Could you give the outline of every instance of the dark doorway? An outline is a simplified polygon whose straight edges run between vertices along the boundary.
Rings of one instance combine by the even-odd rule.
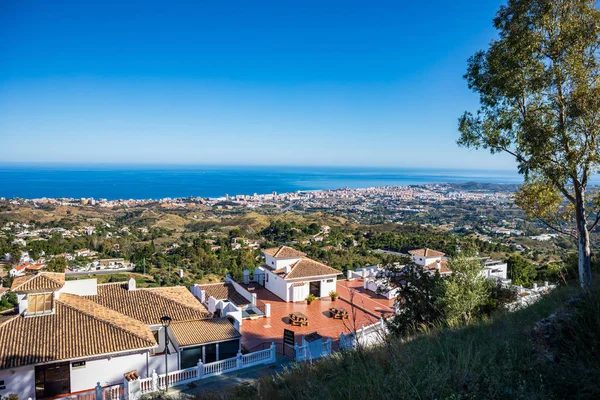
[[[63,363],[59,364],[54,364],[35,367],[35,377],[36,397],[37,399],[57,396],[70,393],[70,367],[69,363]]]
[[[316,297],[320,297],[320,289],[321,283],[320,281],[316,281],[314,282],[310,282],[310,286],[309,293],[314,295]]]
[[[217,361],[216,352],[216,344],[209,344],[205,346],[205,359],[204,363],[211,363]]]

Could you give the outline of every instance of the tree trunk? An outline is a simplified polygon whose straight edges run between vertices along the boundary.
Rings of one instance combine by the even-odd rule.
[[[582,288],[587,289],[590,287],[592,279],[591,274],[591,254],[589,233],[587,229],[584,194],[582,190],[576,190],[576,202],[575,206],[576,210],[577,237],[578,245],[578,253],[579,257],[578,262],[579,277]]]

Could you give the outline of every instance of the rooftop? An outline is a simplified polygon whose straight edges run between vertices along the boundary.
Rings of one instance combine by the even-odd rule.
[[[445,255],[445,253],[430,249],[426,248],[422,248],[424,249],[418,249],[409,251],[408,253],[412,255],[420,256],[425,257],[441,257]]]
[[[211,315],[206,308],[191,293],[186,287],[144,288],[128,290],[128,284],[118,283],[97,285],[97,295],[85,296],[89,300],[149,325],[159,325],[161,316],[169,315],[173,321],[185,321],[209,318]]]
[[[33,275],[27,275],[15,278],[11,286],[11,291],[18,292],[54,291],[55,291],[63,287],[65,282],[65,274],[63,273],[45,272]]]
[[[230,321],[226,318],[213,318],[204,320],[186,321],[172,322],[169,327],[177,342],[181,346],[187,346],[239,338],[242,336],[234,327]]]
[[[330,275],[337,275],[343,273],[338,270],[316,261],[308,258],[303,258],[290,265],[291,271],[286,274],[284,268],[273,271],[277,274],[286,279],[289,279]]]
[[[154,347],[156,343],[148,327],[131,320],[125,316],[74,295],[62,294],[55,302],[53,313],[34,317],[24,317],[17,314],[0,316],[0,369],[13,368],[20,366],[69,359],[74,359],[96,355],[145,349]]]
[[[264,249],[263,252],[264,253],[275,258],[301,258],[306,256],[306,254],[300,251],[287,246],[282,245],[274,248]]]
[[[250,302],[238,292],[236,291],[234,286],[229,283],[217,283],[213,284],[199,285],[200,289],[205,290],[207,298],[211,296],[218,300],[229,300],[237,306],[244,306],[250,304]]]

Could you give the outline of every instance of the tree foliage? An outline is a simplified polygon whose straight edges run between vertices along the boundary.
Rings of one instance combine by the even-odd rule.
[[[443,297],[441,301],[443,306],[446,321],[449,325],[454,326],[462,324],[469,324],[479,313],[490,297],[491,289],[488,279],[481,274],[482,267],[479,259],[462,254],[454,257],[449,260],[449,266],[453,273],[443,281],[444,285]]]
[[[518,254],[513,254],[507,259],[508,271],[508,275],[511,280],[513,284],[522,286],[527,287],[531,287],[535,281],[537,274],[535,266],[530,262]]]
[[[470,58],[466,75],[469,87],[479,94],[480,108],[475,115],[467,111],[459,120],[460,138],[457,143],[463,146],[489,149],[491,153],[504,152],[514,156],[525,182],[517,197],[517,202],[531,218],[539,219],[553,229],[578,239],[580,260],[579,264],[580,282],[587,287],[591,281],[589,232],[598,224],[600,216],[600,198],[597,192],[592,193],[587,190],[590,176],[599,171],[600,164],[600,13],[593,0],[509,0],[507,5],[501,7],[494,21],[499,37],[492,41],[487,51],[480,51]]]

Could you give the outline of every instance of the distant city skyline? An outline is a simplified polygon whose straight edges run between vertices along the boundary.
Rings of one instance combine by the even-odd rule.
[[[462,78],[468,57],[486,46],[495,34],[491,21],[502,1],[471,1],[410,3],[378,2],[367,7],[357,2],[305,2],[294,7],[277,2],[230,2],[226,4],[191,4],[139,2],[88,4],[84,2],[40,2],[34,5],[13,1],[3,2],[0,18],[0,162],[184,165],[299,165],[379,167],[477,168],[487,170],[515,170],[511,157],[458,148],[457,119],[464,110],[477,110],[478,100]]]

